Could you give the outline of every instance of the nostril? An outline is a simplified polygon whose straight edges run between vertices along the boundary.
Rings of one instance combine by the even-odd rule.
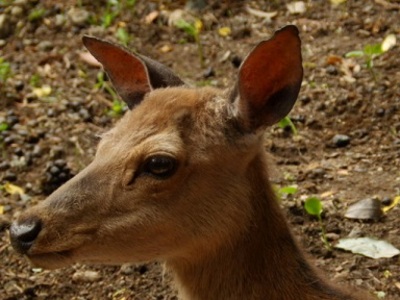
[[[20,223],[13,223],[10,228],[10,235],[12,244],[15,249],[23,254],[27,252],[30,248],[40,232],[42,227],[40,220],[31,220],[33,219]]]

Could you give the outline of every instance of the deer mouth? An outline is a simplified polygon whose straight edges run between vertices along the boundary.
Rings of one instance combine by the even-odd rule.
[[[70,266],[75,262],[72,258],[72,250],[67,250],[65,251],[53,252],[33,254],[27,254],[26,256],[30,262],[34,267],[49,269],[56,269]]]

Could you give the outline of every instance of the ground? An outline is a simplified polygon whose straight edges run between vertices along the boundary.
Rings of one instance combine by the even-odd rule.
[[[225,88],[234,82],[238,64],[258,41],[270,37],[273,31],[287,24],[297,24],[301,34],[305,75],[298,102],[290,115],[298,133],[276,126],[264,133],[266,150],[271,154],[272,180],[277,187],[297,185],[297,193],[282,199],[282,207],[300,244],[311,259],[328,277],[342,284],[356,287],[387,299],[400,299],[400,257],[373,259],[336,249],[327,251],[320,239],[319,222],[304,211],[303,202],[309,196],[318,196],[324,204],[323,220],[332,245],[340,238],[355,234],[383,239],[400,248],[400,206],[394,208],[377,220],[361,221],[346,219],[344,213],[350,204],[366,198],[375,198],[387,206],[400,192],[400,48],[398,44],[373,59],[373,67],[366,67],[366,57],[346,58],[346,53],[379,43],[390,34],[400,37],[400,2],[379,0],[353,1],[305,1],[305,10],[294,14],[287,9],[288,1],[213,1],[199,14],[178,10],[186,7],[182,1],[126,1],[118,6],[115,1],[63,1],[17,1],[0,1],[0,91],[0,144],[1,154],[0,171],[1,245],[0,299],[176,299],[173,289],[168,286],[169,280],[158,264],[107,267],[78,265],[66,269],[51,271],[31,268],[26,260],[15,253],[9,244],[6,223],[23,210],[35,204],[90,162],[95,152],[96,136],[113,125],[121,116],[121,108],[107,89],[108,84],[97,78],[100,69],[92,65],[84,55],[81,37],[87,34],[126,44],[131,49],[141,52],[170,66],[188,82],[194,85],[210,85]],[[203,24],[199,36],[204,58],[201,64],[196,38],[173,25],[178,18],[193,22],[197,17]],[[23,193],[10,194],[10,184],[23,188]],[[260,11],[277,14],[260,16]],[[337,134],[345,135],[337,141]]]

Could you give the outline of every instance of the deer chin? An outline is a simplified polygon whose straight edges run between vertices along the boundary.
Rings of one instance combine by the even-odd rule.
[[[76,262],[72,258],[71,251],[61,251],[63,252],[58,252],[44,253],[38,254],[26,255],[32,266],[40,268],[47,269],[51,270],[56,269],[68,267],[74,264]]]

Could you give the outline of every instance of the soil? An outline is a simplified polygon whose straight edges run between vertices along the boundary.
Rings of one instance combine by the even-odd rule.
[[[116,33],[129,32],[128,47],[165,63],[191,84],[227,87],[234,82],[238,64],[258,41],[268,38],[277,29],[287,24],[296,24],[301,32],[305,76],[299,99],[290,117],[297,129],[297,136],[287,129],[276,126],[266,132],[266,150],[270,153],[276,170],[271,179],[278,188],[296,184],[298,192],[282,199],[282,207],[299,242],[311,259],[328,277],[342,284],[353,286],[386,299],[400,299],[400,257],[373,259],[336,249],[327,251],[320,239],[320,228],[317,220],[307,215],[303,208],[304,199],[313,195],[322,199],[324,207],[323,220],[330,240],[334,245],[339,238],[358,235],[384,239],[400,249],[400,206],[394,207],[376,221],[347,220],[343,215],[350,204],[366,198],[375,198],[387,206],[400,192],[400,44],[374,58],[374,68],[367,68],[364,58],[345,58],[346,53],[379,43],[390,33],[400,38],[400,2],[379,0],[349,1],[335,5],[328,1],[306,1],[304,12],[290,13],[287,7],[288,1],[211,1],[206,9],[197,15],[203,22],[200,40],[204,54],[204,65],[200,63],[197,46],[193,38],[173,25],[173,15],[191,21],[197,14],[185,12],[183,1],[139,1],[130,7],[127,0],[117,12],[112,1],[30,1],[0,1],[0,14],[7,19],[0,27],[0,55],[3,59],[0,70],[4,70],[4,62],[10,63],[11,73],[0,81],[0,124],[8,124],[0,130],[1,155],[0,170],[1,245],[0,299],[176,299],[175,292],[169,285],[170,280],[159,264],[112,266],[89,266],[77,265],[66,269],[50,271],[32,268],[24,258],[17,255],[9,244],[6,224],[23,210],[34,205],[90,162],[95,152],[97,135],[110,128],[121,116],[111,94],[97,85],[99,69],[82,57],[84,50],[81,40],[84,33],[120,43]],[[249,12],[246,7],[265,12],[277,12],[269,19]],[[24,195],[10,194],[7,182],[24,189]],[[115,15],[107,27],[102,17]],[[230,33],[218,32],[222,27],[229,27]]]

